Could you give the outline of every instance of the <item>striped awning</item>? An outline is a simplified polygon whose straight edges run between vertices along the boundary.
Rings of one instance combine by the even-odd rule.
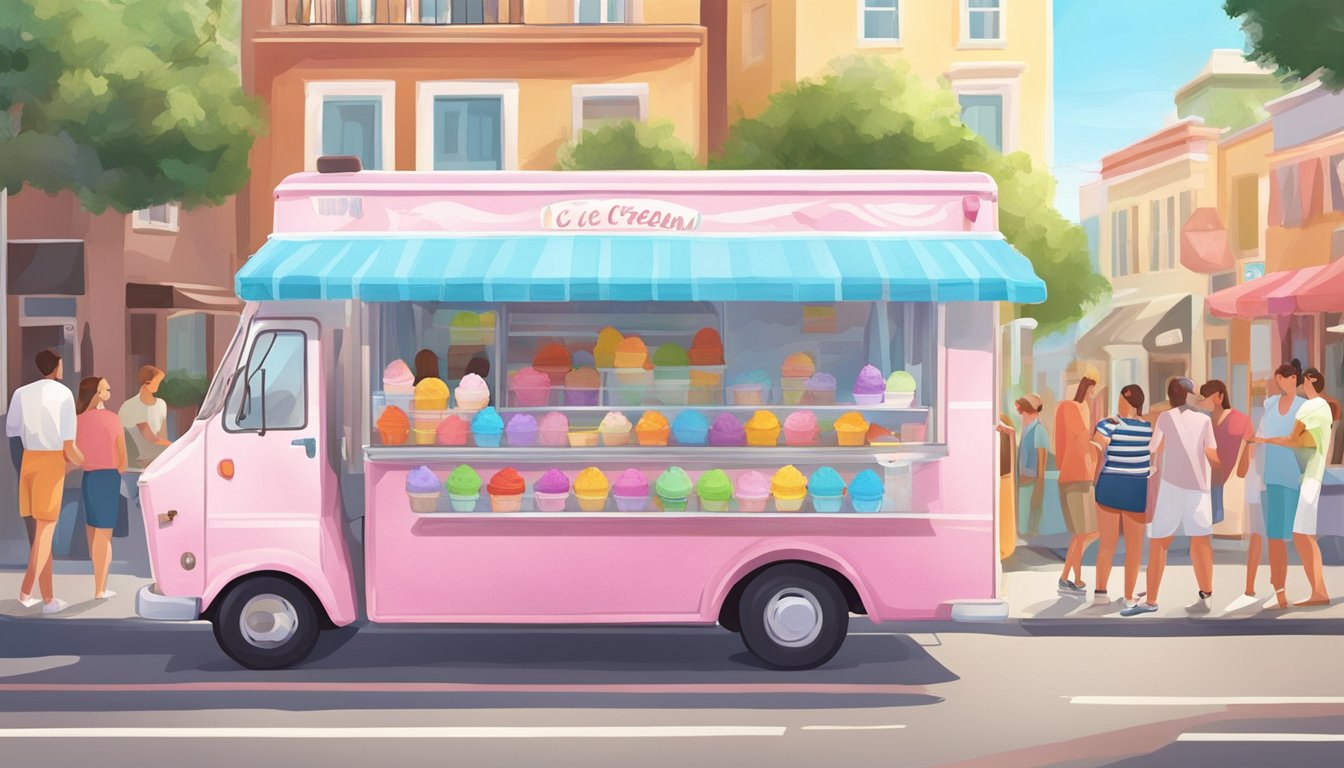
[[[561,235],[396,237],[274,236],[245,264],[236,277],[236,290],[242,300],[353,299],[368,301],[515,302],[584,301],[755,301],[806,302],[887,300],[933,302],[988,301],[1039,303],[1046,299],[1045,285],[1024,256],[999,237],[886,235],[869,236],[709,236]]]

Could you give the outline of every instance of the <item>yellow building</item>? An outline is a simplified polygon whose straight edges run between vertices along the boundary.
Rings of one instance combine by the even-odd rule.
[[[587,125],[610,119],[670,121],[679,137],[703,158],[706,154],[706,30],[700,23],[700,0],[273,0],[243,3],[242,63],[244,88],[267,103],[271,130],[257,140],[250,157],[252,177],[239,208],[239,233],[244,253],[260,247],[271,228],[271,190],[288,174],[313,168],[322,154],[358,154],[366,168],[387,170],[548,169],[555,166],[558,150]]]
[[[963,105],[963,120],[1002,152],[1024,151],[1042,163],[1051,163],[1053,111],[1052,72],[1052,0],[729,0],[719,3],[707,2],[705,24],[712,29],[723,24],[723,57],[712,54],[710,68],[710,147],[722,140],[727,124],[741,116],[754,116],[766,106],[769,94],[786,84],[822,75],[836,58],[861,54],[908,62],[915,74],[930,83],[944,77]]]

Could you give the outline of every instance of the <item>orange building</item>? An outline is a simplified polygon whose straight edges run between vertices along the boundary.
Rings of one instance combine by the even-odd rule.
[[[704,102],[706,30],[700,23],[700,0],[272,0],[244,3],[242,49],[244,88],[267,103],[271,129],[252,149],[250,181],[239,202],[238,227],[243,254],[254,252],[271,232],[272,189],[288,174],[311,169],[322,154],[356,154],[370,170],[545,169],[555,166],[557,151],[584,127],[609,118],[672,122],[679,137],[703,157],[707,146]]]

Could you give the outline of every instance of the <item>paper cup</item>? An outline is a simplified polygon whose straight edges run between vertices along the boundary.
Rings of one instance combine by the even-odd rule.
[[[599,429],[598,433],[601,439],[602,445],[610,447],[620,446],[624,446],[628,444],[632,430],[628,429],[617,431],[604,431]]]
[[[599,390],[592,388],[565,388],[565,399],[566,405],[578,407],[597,406],[599,398]]]
[[[819,430],[815,429],[807,431],[799,430],[790,430],[786,428],[784,430],[785,444],[789,446],[813,446],[818,445]]]
[[[852,498],[852,505],[856,513],[875,513],[880,511],[883,499],[882,496],[874,499],[866,499]]]
[[[865,445],[867,430],[853,430],[837,429],[836,432],[838,445],[852,447]]]
[[[797,512],[802,508],[806,495],[794,498],[786,498],[775,496],[775,507],[778,512],[786,512],[788,513]]]
[[[535,430],[525,432],[513,432],[507,433],[508,437],[508,445],[511,447],[532,447],[538,445],[539,432]]]
[[[450,492],[449,496],[452,507],[455,512],[462,513],[469,513],[474,512],[480,495],[478,494],[465,495],[451,494]]]
[[[804,402],[813,405],[825,406],[834,405],[836,401],[836,389],[832,387],[825,389],[806,389],[804,395]]]
[[[786,377],[781,379],[782,403],[786,405],[797,405],[801,403],[806,392],[805,384],[807,380],[803,378],[795,377]]]
[[[542,407],[548,404],[550,397],[550,386],[527,387],[509,386],[512,403],[515,407]]]
[[[773,447],[777,445],[780,433],[779,427],[768,429],[757,429],[748,427],[745,430],[747,446],[764,447]]]
[[[579,494],[576,491],[575,495],[578,501],[580,509],[584,512],[603,512],[606,508],[607,494],[603,494],[599,496],[587,496]]]
[[[637,429],[635,430],[638,440],[638,444],[642,446],[667,446],[671,429]]]
[[[642,512],[646,511],[648,496],[628,496],[614,495],[618,511],[623,512]]]
[[[741,406],[760,405],[764,405],[764,389],[761,385],[755,384],[749,384],[745,385],[733,385],[730,389],[733,404]]]
[[[896,408],[908,408],[913,405],[915,394],[914,392],[895,392],[888,390],[885,394],[884,404]]]
[[[534,499],[536,511],[540,512],[553,513],[564,512],[569,494],[568,492],[560,493],[546,493],[538,491],[534,493]]]
[[[885,399],[884,393],[866,394],[854,393],[853,397],[856,405],[866,406],[879,405],[884,403]]]
[[[540,445],[548,447],[563,447],[568,445],[568,434],[567,430],[543,430],[538,433]]]
[[[843,495],[826,496],[812,495],[814,510],[818,513],[837,513],[841,511],[844,497]]]
[[[659,506],[666,512],[682,512],[686,511],[688,505],[689,497],[673,498],[669,498],[658,495]]]
[[[735,496],[738,503],[738,510],[741,512],[764,512],[768,501],[769,496],[755,497],[749,497]]]
[[[423,494],[407,493],[411,509],[414,513],[431,513],[435,511],[440,494],[436,492],[431,494]]]
[[[498,513],[507,513],[518,512],[521,508],[522,498],[522,494],[499,495],[491,494],[490,498],[492,511]]]
[[[500,448],[502,433],[477,433],[473,432],[473,437],[475,446],[485,448]]]
[[[568,442],[571,447],[594,447],[598,445],[598,432],[595,430],[579,430],[568,432],[567,436]]]
[[[726,512],[729,508],[731,500],[707,500],[701,497],[701,509],[706,512]]]
[[[686,446],[695,445],[705,445],[707,441],[708,430],[687,430],[674,430],[673,435],[677,444]]]

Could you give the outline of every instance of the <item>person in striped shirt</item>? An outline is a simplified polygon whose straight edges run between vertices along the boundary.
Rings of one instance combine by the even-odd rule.
[[[1095,427],[1094,440],[1104,451],[1104,462],[1094,489],[1100,538],[1096,564],[1094,603],[1109,603],[1107,585],[1119,538],[1123,531],[1126,547],[1124,569],[1125,588],[1124,607],[1132,607],[1136,601],[1135,590],[1141,564],[1149,476],[1151,472],[1151,453],[1152,425],[1141,417],[1145,396],[1141,386],[1130,384],[1121,389],[1117,415],[1103,420]]]

